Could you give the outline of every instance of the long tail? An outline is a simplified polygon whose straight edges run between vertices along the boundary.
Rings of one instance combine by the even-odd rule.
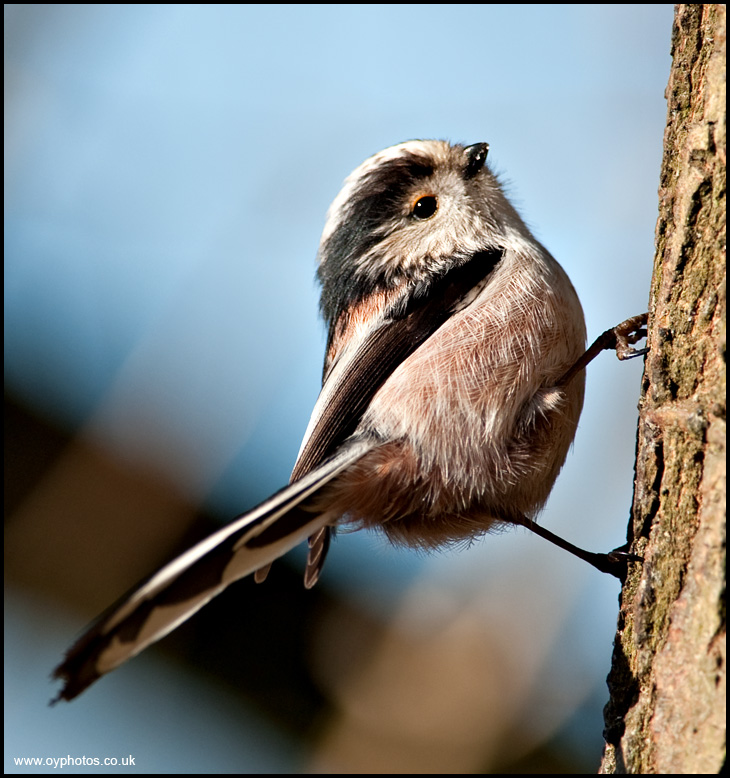
[[[336,517],[308,510],[304,501],[365,453],[369,447],[364,441],[353,441],[308,474],[281,490],[257,507],[211,535],[165,566],[131,593],[104,612],[69,650],[63,662],[55,669],[53,676],[63,681],[64,685],[53,703],[60,699],[71,700],[96,680],[168,633],[191,616],[233,582],[263,568],[309,537],[315,535]]]

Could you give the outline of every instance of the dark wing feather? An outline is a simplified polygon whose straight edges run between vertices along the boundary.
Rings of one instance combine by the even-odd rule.
[[[332,530],[331,526],[324,526],[309,538],[309,547],[304,578],[304,583],[306,588],[312,588],[316,583],[321,573],[327,553],[329,549],[331,540]]]
[[[338,370],[339,379],[333,387],[325,386],[327,397],[316,424],[303,447],[292,474],[292,480],[296,480],[326,458],[354,432],[374,395],[395,369],[459,309],[460,302],[492,272],[503,256],[502,251],[497,249],[478,252],[467,261],[434,280],[410,290],[407,299],[395,303],[386,313],[381,325],[374,329],[357,350],[345,370]]]

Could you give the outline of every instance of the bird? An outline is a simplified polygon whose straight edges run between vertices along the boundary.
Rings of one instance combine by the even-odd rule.
[[[427,550],[470,541],[496,529],[522,525],[612,575],[637,557],[623,550],[599,555],[578,548],[536,523],[572,444],[583,405],[586,366],[602,349],[615,348],[620,359],[646,353],[631,346],[644,336],[645,313],[603,333],[587,351],[584,316],[579,298],[564,269],[530,232],[487,163],[488,143],[462,144],[439,140],[411,140],[387,148],[368,158],[348,176],[328,210],[317,256],[317,277],[322,289],[320,307],[328,331],[322,385],[288,485],[177,557],[104,612],[73,645],[53,674],[64,684],[54,701],[73,699],[95,681],[170,632],[236,580],[252,574],[261,583],[275,560],[303,541],[309,544],[303,584],[310,589],[320,576],[333,534],[340,527],[380,530],[393,544]]]

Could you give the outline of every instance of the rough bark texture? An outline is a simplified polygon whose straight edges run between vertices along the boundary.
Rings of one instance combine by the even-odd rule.
[[[725,610],[725,247],[726,233],[725,4],[676,5],[672,44],[673,61],[667,92],[668,114],[660,185],[655,264],[651,290],[648,346],[640,411],[632,527],[634,547],[645,559],[643,566],[634,564],[623,589],[612,669],[608,679],[611,697],[605,711],[607,744],[600,773],[717,773],[725,762],[726,619]]]

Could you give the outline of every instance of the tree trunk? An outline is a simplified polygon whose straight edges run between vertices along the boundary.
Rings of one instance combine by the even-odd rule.
[[[630,531],[636,551],[644,557],[644,565],[633,565],[623,590],[611,672],[608,679],[611,699],[605,709],[606,747],[600,773],[717,774],[725,760],[726,617],[725,612],[725,246],[726,235],[725,4],[681,4],[676,6],[672,42],[673,61],[667,90],[668,112],[660,186],[655,261],[651,290],[648,346],[639,417],[635,490]]]

